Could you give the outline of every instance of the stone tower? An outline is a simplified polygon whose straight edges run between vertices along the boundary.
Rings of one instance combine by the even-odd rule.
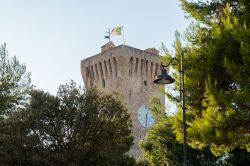
[[[96,87],[103,90],[108,91],[118,91],[123,95],[125,104],[126,104],[132,120],[134,140],[134,145],[131,149],[129,153],[136,157],[140,154],[140,150],[138,144],[139,140],[143,139],[145,136],[148,128],[154,121],[148,111],[149,101],[151,97],[156,96],[160,97],[163,105],[164,103],[164,95],[159,93],[159,85],[153,83],[155,76],[159,74],[160,70],[160,62],[159,53],[156,49],[152,48],[144,50],[137,49],[126,45],[122,45],[116,46],[111,42],[110,42],[101,47],[101,53],[90,57],[81,61],[81,72],[84,83],[86,88],[91,87]]]

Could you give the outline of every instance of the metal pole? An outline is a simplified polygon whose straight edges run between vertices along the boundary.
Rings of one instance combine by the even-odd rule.
[[[184,161],[183,165],[186,166],[187,166],[187,157],[186,140],[186,118],[185,103],[184,92],[185,94],[184,83],[184,55],[183,51],[182,49],[181,56],[181,76],[182,80],[180,80],[181,82],[181,89],[180,87],[182,106],[182,110],[183,126],[183,155],[184,155],[183,157]]]
[[[110,33],[111,35],[110,29],[109,27],[109,34],[108,32],[109,36],[109,43],[111,39],[110,38]]]

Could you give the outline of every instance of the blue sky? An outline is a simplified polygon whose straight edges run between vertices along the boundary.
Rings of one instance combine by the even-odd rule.
[[[32,83],[38,88],[49,92],[55,94],[59,85],[69,82],[71,79],[75,81],[80,85],[84,85],[80,73],[80,61],[88,57],[96,54],[100,52],[100,47],[108,41],[104,39],[105,32],[110,28],[123,25],[124,29],[124,36],[126,44],[135,48],[144,49],[152,47],[159,48],[163,42],[171,51],[171,46],[174,40],[174,34],[176,30],[182,33],[188,25],[189,20],[185,19],[178,0],[128,0],[124,1],[112,0],[48,0],[0,0],[0,44],[7,43],[7,48],[11,56],[16,55],[18,60],[26,64],[27,70],[31,72]],[[117,45],[123,44],[122,37],[113,37],[112,41]]]

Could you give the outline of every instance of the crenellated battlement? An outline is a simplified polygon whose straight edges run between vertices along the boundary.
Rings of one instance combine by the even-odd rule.
[[[123,77],[127,79],[136,80],[140,80],[146,83],[150,82],[151,83],[160,70],[160,64],[159,55],[154,54],[150,52],[141,50],[131,47],[125,45],[121,45],[81,61],[81,70],[84,82],[86,87],[90,87],[94,86],[103,88],[107,88],[112,81],[112,86],[116,82],[117,78],[121,79]]]

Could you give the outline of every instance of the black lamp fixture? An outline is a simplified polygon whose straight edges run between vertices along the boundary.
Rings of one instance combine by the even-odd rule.
[[[179,67],[179,83],[180,99],[182,110],[182,118],[183,124],[182,122],[183,134],[183,165],[186,166],[187,166],[187,159],[186,140],[186,116],[185,107],[185,103],[184,92],[185,94],[184,85],[184,62],[183,64],[184,54],[182,49],[181,56],[181,62],[176,58],[172,58],[168,64],[166,65],[161,64],[161,74],[157,76],[155,80],[153,82],[157,84],[170,84],[176,81],[170,75],[168,75],[167,72],[166,68],[170,66],[171,65],[178,65]]]
[[[157,84],[170,84],[176,81],[174,80],[176,79],[174,79],[169,75],[167,73],[167,69],[166,71],[165,67],[168,67],[161,64],[161,74],[157,76],[155,80],[153,82]]]

